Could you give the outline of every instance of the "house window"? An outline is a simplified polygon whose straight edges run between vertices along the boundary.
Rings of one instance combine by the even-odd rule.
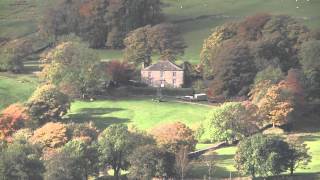
[[[173,72],[173,77],[176,77],[176,72]]]
[[[173,86],[175,87],[176,85],[176,80],[174,78],[172,81]]]
[[[148,78],[151,78],[151,72],[148,72]]]
[[[163,78],[164,76],[164,71],[161,71],[160,73],[160,77]]]

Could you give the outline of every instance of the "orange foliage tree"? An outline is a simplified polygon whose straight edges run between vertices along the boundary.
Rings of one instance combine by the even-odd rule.
[[[9,106],[1,112],[0,117],[0,139],[5,139],[9,137],[15,132],[21,128],[24,127],[26,120],[27,122],[30,118],[27,112],[27,109],[21,104],[17,103]]]
[[[67,130],[68,132],[66,125],[65,125],[61,123],[55,123],[49,122],[40,128],[34,131],[34,133],[30,140],[33,143],[38,144],[45,148],[56,148],[60,147],[66,143],[69,139],[69,138],[67,135]]]
[[[194,150],[197,142],[194,135],[192,130],[184,124],[180,122],[176,122],[174,123],[164,124],[157,127],[152,130],[151,133],[155,138],[158,144],[159,145],[167,149],[172,152],[177,153],[183,147],[187,147],[187,150],[190,151]]]
[[[272,84],[270,88],[268,88],[265,94],[257,104],[258,108],[259,108],[259,112],[264,118],[267,122],[267,124],[272,123],[273,127],[277,125],[278,126],[288,123],[288,118],[289,114],[293,111],[294,104],[292,98],[292,96],[290,92],[285,90],[283,86],[283,82],[278,83],[280,84],[273,85]]]

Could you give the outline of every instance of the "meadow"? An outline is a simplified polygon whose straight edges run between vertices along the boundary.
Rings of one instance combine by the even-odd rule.
[[[68,116],[72,121],[79,122],[93,121],[99,129],[103,129],[111,124],[118,123],[124,123],[144,130],[148,130],[160,124],[164,123],[180,121],[194,128],[205,118],[210,108],[206,106],[198,105],[186,104],[168,101],[169,102],[155,102],[150,99],[142,98],[128,98],[130,99],[116,100],[100,100],[92,102],[80,101],[76,101],[72,104],[70,112]]]
[[[4,73],[0,73],[0,110],[13,103],[26,101],[33,92],[37,86],[38,85],[38,81],[34,76],[28,75],[15,75]]]

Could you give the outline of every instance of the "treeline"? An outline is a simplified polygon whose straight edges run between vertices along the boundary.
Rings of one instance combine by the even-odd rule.
[[[258,15],[248,17],[244,20],[235,22],[227,23],[217,28],[208,39],[205,40],[201,54],[201,69],[205,80],[211,81],[208,89],[208,93],[213,96],[233,97],[236,96],[246,96],[252,87],[257,85],[262,80],[270,80],[276,84],[285,77],[290,69],[296,69],[300,71],[300,79],[304,87],[309,98],[316,97],[314,89],[319,89],[319,69],[318,65],[319,58],[317,57],[319,46],[319,32],[310,30],[292,17],[281,15],[274,16],[269,14],[256,14]],[[310,64],[314,65],[312,68]]]
[[[44,17],[40,24],[42,33],[47,36],[55,39],[59,36],[74,33],[89,43],[91,48],[99,48],[103,47],[114,48],[123,48],[123,40],[127,33],[135,29],[149,24],[153,25],[158,23],[162,20],[161,4],[160,0],[80,0],[59,0],[44,13]]]

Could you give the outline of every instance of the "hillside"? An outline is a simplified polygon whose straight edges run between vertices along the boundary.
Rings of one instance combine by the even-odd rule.
[[[225,22],[235,20],[259,12],[263,12],[275,14],[285,14],[293,16],[312,28],[320,28],[320,23],[317,19],[319,18],[320,1],[316,0],[256,0],[183,0],[163,0],[164,4],[164,12],[167,20],[178,25],[181,29],[188,46],[183,60],[188,60],[194,63],[199,62],[199,55],[202,45],[203,40],[208,37],[212,29]],[[45,10],[51,1],[43,0],[2,0],[0,3],[0,39],[12,39],[30,35],[38,30],[37,22],[41,19],[41,12]],[[109,59],[121,57],[122,51],[104,50],[97,50],[102,59]]]

